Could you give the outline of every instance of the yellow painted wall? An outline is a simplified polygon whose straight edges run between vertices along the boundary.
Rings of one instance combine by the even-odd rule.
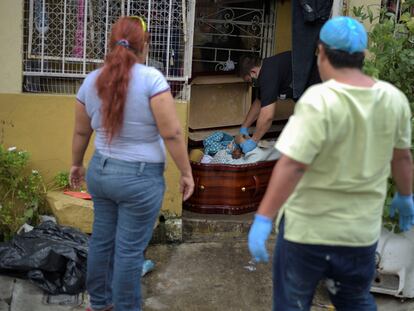
[[[292,1],[288,0],[283,3],[278,2],[277,7],[276,28],[275,37],[276,49],[275,54],[290,50],[292,46],[292,37],[291,33],[292,25],[291,20],[292,22],[291,13],[291,2]]]
[[[74,113],[74,97],[70,96],[55,96],[23,94],[0,94],[0,143],[5,144],[6,147],[15,146],[20,149],[25,149],[32,155],[32,167],[40,171],[46,180],[50,180],[59,170],[69,170],[71,162],[71,134],[73,129]]]
[[[71,162],[71,143],[74,119],[74,109],[75,96],[20,94],[0,94],[0,142],[7,147],[15,146],[28,151],[31,155],[31,168],[40,170],[46,181],[50,181],[59,171],[69,170]],[[181,216],[181,197],[178,184],[179,172],[169,157],[166,172],[167,190],[163,209]],[[187,104],[179,101],[176,105],[182,126],[187,129]],[[93,148],[89,146],[85,160],[85,164],[90,158]]]
[[[182,212],[182,197],[179,191],[179,181],[180,175],[179,171],[173,162],[170,156],[168,154],[167,163],[167,167],[165,175],[167,190],[164,197],[163,207],[163,211],[167,211],[177,216],[181,216]],[[188,103],[180,101],[176,103],[176,108],[178,116],[184,132],[187,135],[189,107]]]
[[[0,53],[0,93],[15,93],[21,91],[22,81],[22,57],[23,31],[22,27],[23,13],[23,0],[0,0],[0,40],[1,44]]]

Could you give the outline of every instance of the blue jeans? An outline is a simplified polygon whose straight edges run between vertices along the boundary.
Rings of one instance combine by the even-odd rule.
[[[94,219],[92,236],[90,240],[87,267],[87,289],[90,296],[91,307],[95,310],[101,310],[113,303],[115,311],[141,311],[141,272],[144,259],[143,253],[147,246],[151,237],[154,225],[161,206],[165,187],[163,175],[164,167],[163,163],[128,162],[105,157],[95,152],[87,172],[87,184],[94,203]]]
[[[282,219],[279,227],[279,231],[273,259],[273,311],[285,311],[310,310],[315,290],[320,280],[324,280],[331,300],[337,311],[373,311],[378,310],[373,297],[369,292],[371,284],[375,274],[375,256],[376,244],[366,247],[347,247],[303,244],[290,242],[284,239],[284,220]]]

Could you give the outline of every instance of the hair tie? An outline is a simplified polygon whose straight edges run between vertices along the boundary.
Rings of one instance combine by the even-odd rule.
[[[129,49],[130,47],[128,40],[124,39],[122,39],[118,41],[117,40],[116,45],[122,46]]]

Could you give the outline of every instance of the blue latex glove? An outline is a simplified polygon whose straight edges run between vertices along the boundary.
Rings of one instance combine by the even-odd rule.
[[[412,195],[405,196],[401,195],[397,192],[394,197],[391,204],[390,211],[390,217],[394,218],[396,210],[398,210],[399,216],[399,226],[402,231],[407,231],[411,229],[411,227],[414,223],[414,204]]]
[[[246,127],[241,127],[239,131],[240,134],[247,136],[249,136],[248,128]]]
[[[268,262],[269,256],[266,247],[266,242],[271,232],[272,228],[272,220],[267,217],[257,214],[256,213],[254,221],[250,229],[248,237],[248,244],[249,250],[253,258],[257,262],[262,262],[260,261]]]
[[[251,139],[249,139],[244,142],[240,144],[240,146],[242,150],[242,152],[246,154],[247,153],[253,150],[257,147],[257,143]]]

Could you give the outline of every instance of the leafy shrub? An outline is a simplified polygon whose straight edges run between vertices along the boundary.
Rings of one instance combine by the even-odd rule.
[[[370,8],[358,7],[353,7],[353,14],[362,21],[367,19],[371,22],[376,22],[369,33],[368,54],[364,67],[364,71],[371,76],[390,82],[404,92],[409,99],[410,103],[414,103],[414,18],[412,15],[414,8],[414,0],[407,0],[402,5],[401,15],[398,19],[395,13],[388,12],[384,9],[380,10],[380,15],[376,17]]]
[[[54,178],[54,182],[53,180],[54,186],[53,190],[61,190],[68,189],[70,188],[69,177],[69,172],[65,171],[60,171]]]
[[[411,104],[413,110],[414,96],[414,17],[412,16],[414,11],[414,0],[407,0],[402,4],[401,11],[398,17],[395,13],[389,12],[385,9],[381,9],[379,16],[375,16],[372,10],[368,7],[353,7],[353,14],[362,21],[367,20],[375,23],[369,33],[368,52],[368,56],[365,61],[364,67],[364,71],[371,76],[390,82],[404,92]],[[401,231],[398,224],[398,214],[394,219],[389,216],[389,210],[391,202],[396,190],[394,182],[389,178],[386,201],[384,205],[383,222],[384,226],[390,230],[397,233]],[[414,134],[412,143],[414,145]],[[412,124],[414,130],[414,121]]]
[[[0,145],[0,231],[3,235],[3,239],[7,240],[11,238],[25,222],[35,224],[38,220],[38,215],[39,209],[44,208],[46,201],[46,189],[41,176],[38,171],[28,169],[29,154],[25,151],[19,151],[14,147],[7,149]]]

